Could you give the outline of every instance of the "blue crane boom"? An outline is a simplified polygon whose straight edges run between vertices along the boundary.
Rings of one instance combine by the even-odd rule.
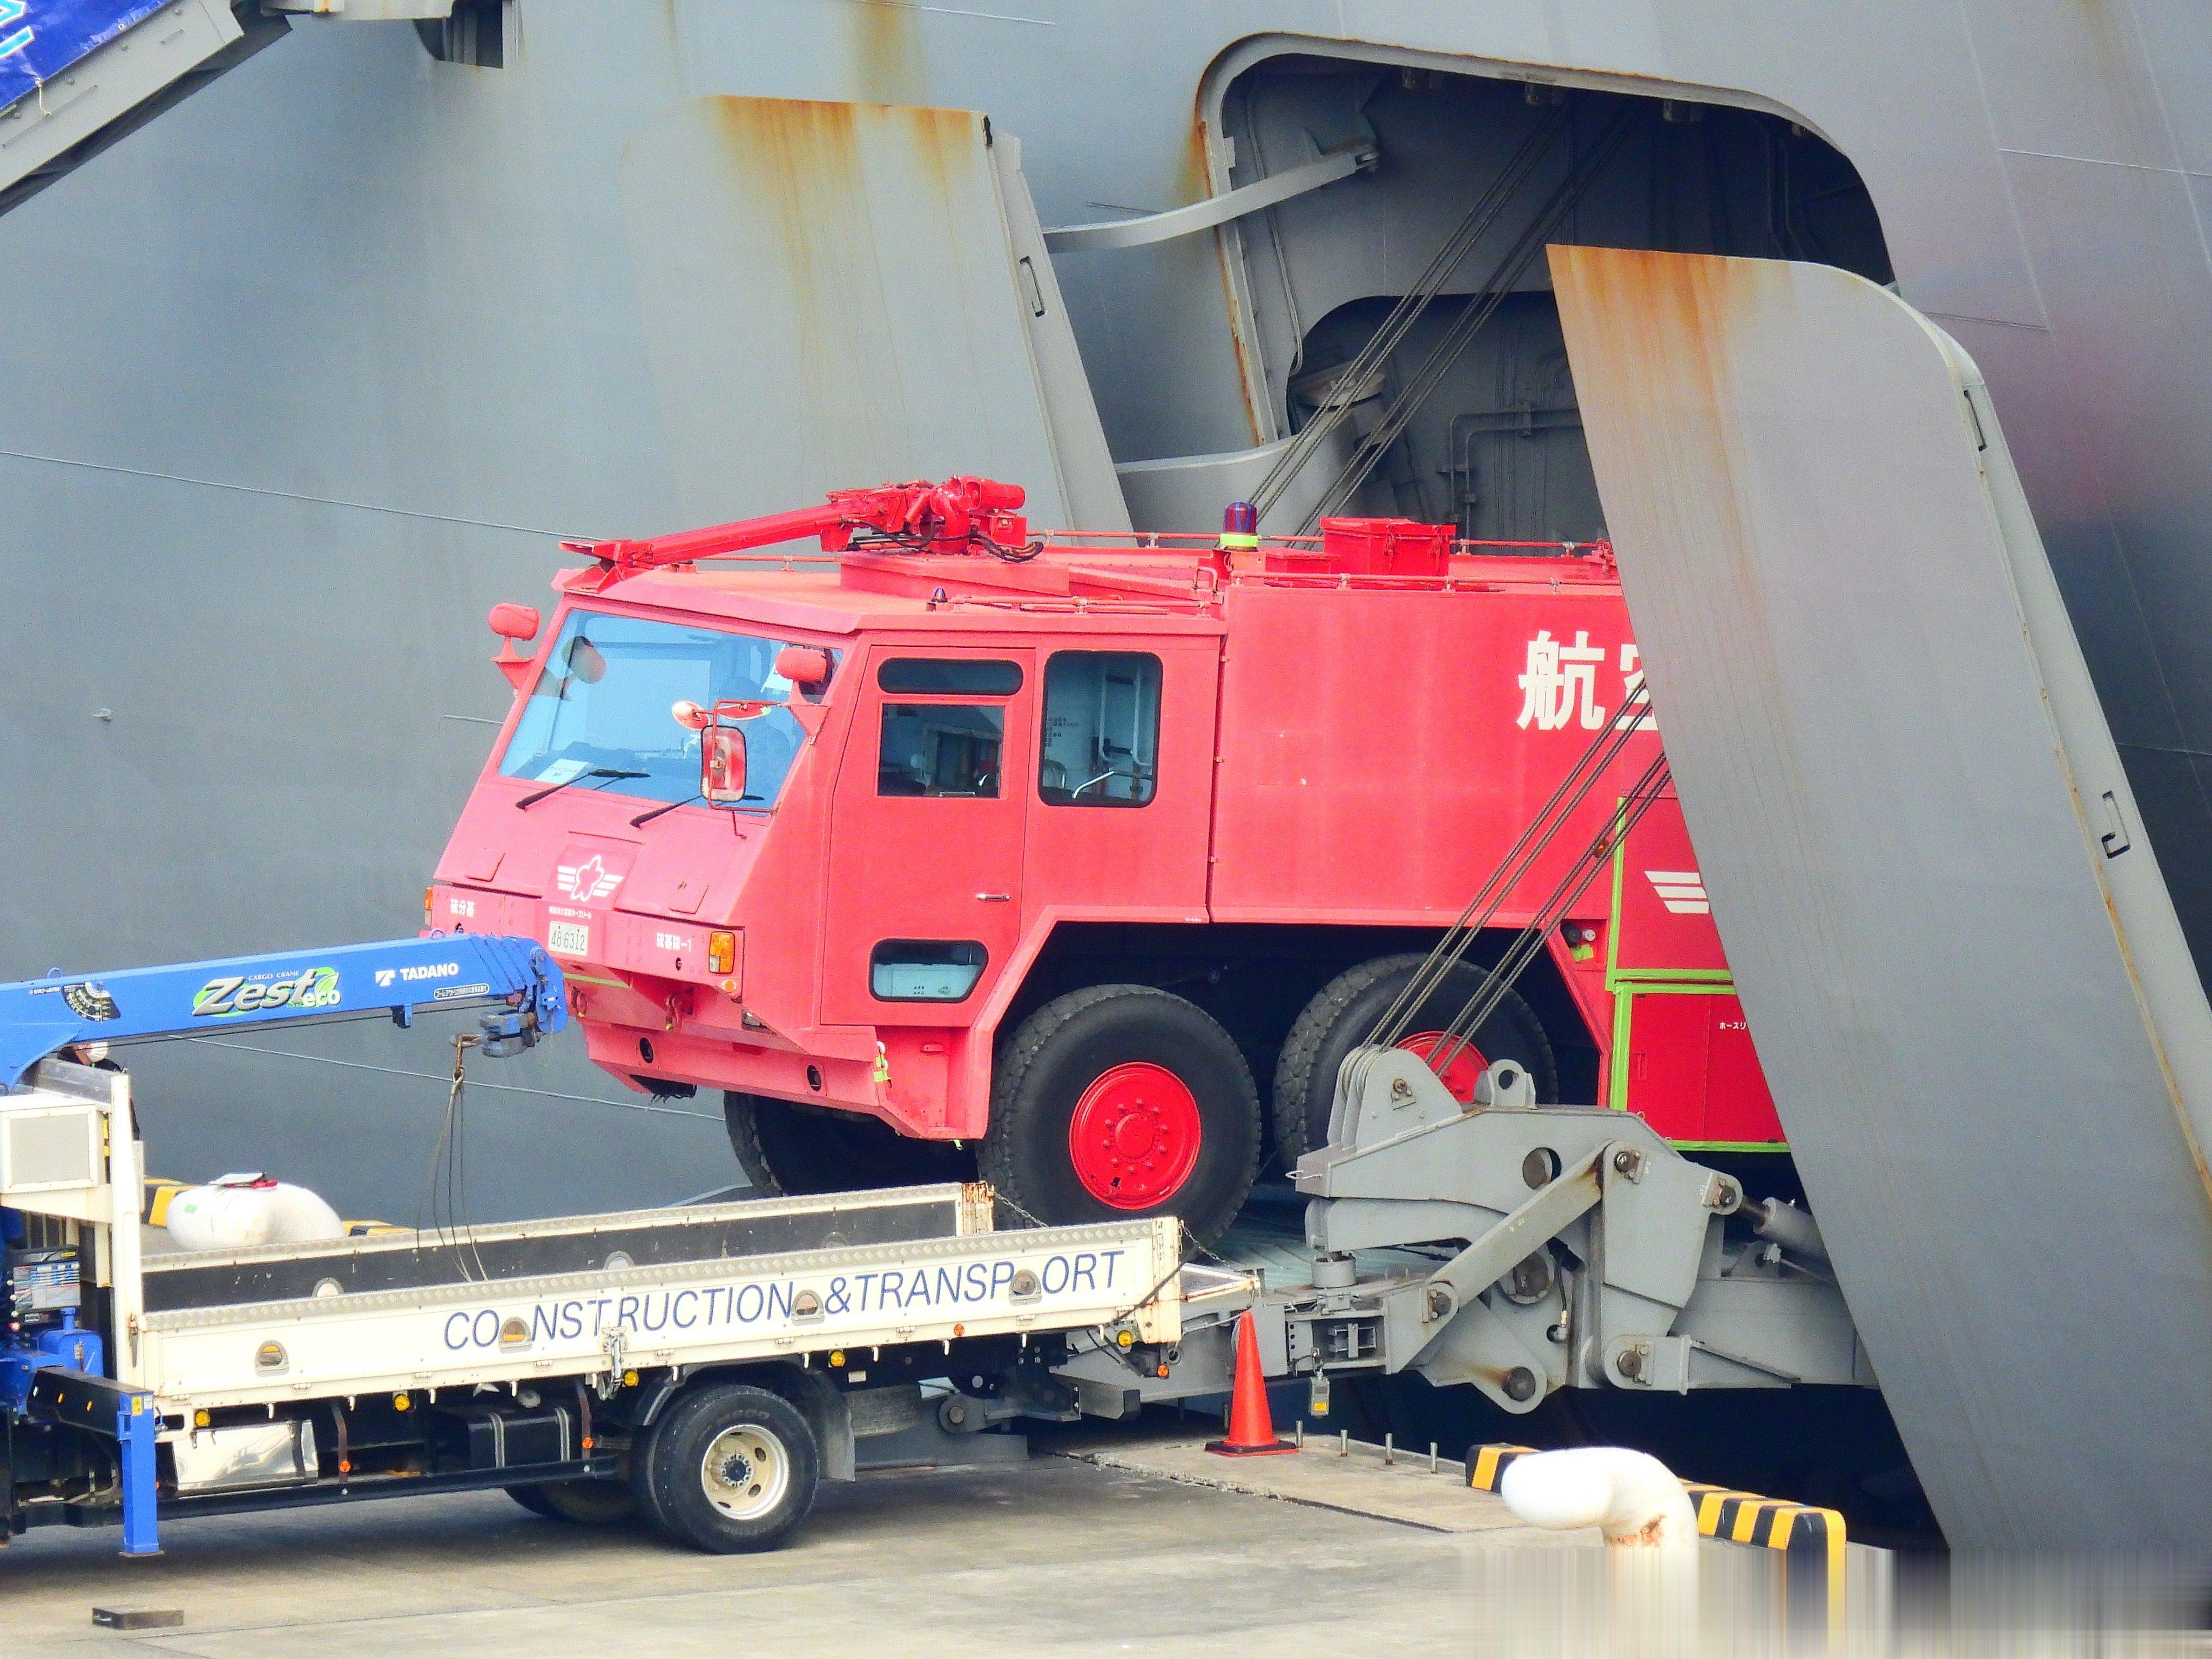
[[[15,1088],[37,1062],[70,1045],[189,1036],[217,1030],[388,1015],[398,1024],[410,1024],[417,1008],[491,1010],[481,1018],[487,1054],[517,1053],[562,1028],[568,1016],[563,975],[539,944],[526,938],[454,933],[76,975],[55,970],[45,978],[0,985],[0,1092]]]

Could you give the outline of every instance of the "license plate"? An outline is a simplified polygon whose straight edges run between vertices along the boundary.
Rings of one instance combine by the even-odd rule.
[[[590,930],[587,924],[562,921],[549,921],[547,942],[549,948],[554,953],[579,957],[587,955],[590,948]]]

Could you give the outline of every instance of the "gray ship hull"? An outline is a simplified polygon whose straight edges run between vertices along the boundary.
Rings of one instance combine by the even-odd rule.
[[[1293,390],[1344,305],[1398,294],[1469,198],[1490,127],[1437,149],[1407,100],[1425,94],[1540,110],[1551,92],[1663,99],[1713,140],[1638,139],[1645,196],[1591,200],[1560,238],[1787,254],[1792,238],[1847,241],[1807,189],[1762,227],[1752,206],[1795,143],[1844,158],[1879,223],[1877,250],[1905,296],[1962,340],[1983,368],[2199,963],[2212,941],[2203,755],[2211,749],[2212,278],[2203,229],[2212,155],[2212,27],[2188,3],[1787,4],[1378,5],[1016,3],[974,9],[855,0],[680,5],[516,0],[499,69],[434,60],[410,27],[301,20],[290,34],[0,220],[0,272],[14,324],[0,339],[0,470],[10,648],[0,743],[13,898],[0,922],[0,977],[386,935],[416,925],[420,890],[507,702],[481,619],[496,599],[541,603],[562,537],[645,533],[805,503],[831,487],[956,468],[1041,481],[1035,422],[972,423],[957,459],[926,441],[935,387],[888,354],[825,362],[731,346],[776,337],[763,276],[700,252],[713,205],[765,164],[697,139],[700,100],[776,99],[973,109],[1022,142],[1021,168],[1045,224],[1089,223],[1177,207],[1296,163],[1340,108],[1382,137],[1379,168],[1214,232],[1054,261],[1106,447],[1118,464],[1240,453],[1283,436],[1303,416]],[[347,1214],[412,1218],[447,1094],[442,1033],[333,1029],[278,1043],[180,1045],[133,1059],[156,1172],[267,1167],[328,1192]],[[469,1095],[471,1205],[484,1218],[668,1200],[732,1179],[716,1103],[629,1097],[569,1048],[483,1072]],[[1499,334],[1534,343],[1498,371],[1503,401],[1572,428],[1541,373],[1542,319]],[[1548,484],[1516,484],[1539,519],[1591,510],[1572,433]],[[1343,246],[1329,240],[1369,185],[1404,197]],[[891,212],[850,220],[849,234],[895,260],[906,233]],[[821,155],[792,154],[794,201],[831,189]],[[1299,114],[1291,70],[1346,90]],[[826,339],[858,323],[842,290],[817,320]],[[1716,156],[1695,191],[1662,162]]]

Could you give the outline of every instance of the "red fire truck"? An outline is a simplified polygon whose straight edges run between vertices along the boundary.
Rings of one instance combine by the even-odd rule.
[[[1316,539],[1028,533],[1015,487],[963,479],[834,495],[824,507],[653,540],[578,544],[541,644],[535,610],[494,610],[515,702],[426,895],[427,927],[534,936],[562,962],[590,1055],[627,1085],[665,1096],[721,1091],[737,1158],[756,1185],[805,1193],[975,1170],[1044,1220],[1173,1212],[1206,1239],[1227,1225],[1262,1164],[1324,1141],[1336,1073],[1567,771],[1603,732],[1632,733],[1561,840],[1504,899],[1487,937],[1419,1010],[1406,1045],[1425,1052],[1555,882],[1568,843],[1594,837],[1659,744],[1607,544],[1473,544],[1410,520],[1330,520]],[[1647,812],[1445,1077],[1465,1098],[1486,1061],[1522,1061],[1543,1099],[1591,1100],[1638,1113],[1685,1146],[1779,1151],[1782,1137],[1732,988],[1680,812],[1668,799]]]

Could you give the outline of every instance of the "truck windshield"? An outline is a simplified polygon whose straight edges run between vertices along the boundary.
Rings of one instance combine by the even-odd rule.
[[[549,654],[499,766],[501,775],[551,785],[574,780],[574,787],[676,804],[695,799],[700,786],[700,736],[672,717],[672,705],[684,700],[708,708],[719,699],[767,700],[780,704],[792,688],[773,668],[785,641],[633,617],[579,611],[571,612]],[[747,721],[747,807],[763,811],[774,805],[803,740],[802,729],[788,710],[778,705]],[[605,771],[641,775],[606,778]]]

